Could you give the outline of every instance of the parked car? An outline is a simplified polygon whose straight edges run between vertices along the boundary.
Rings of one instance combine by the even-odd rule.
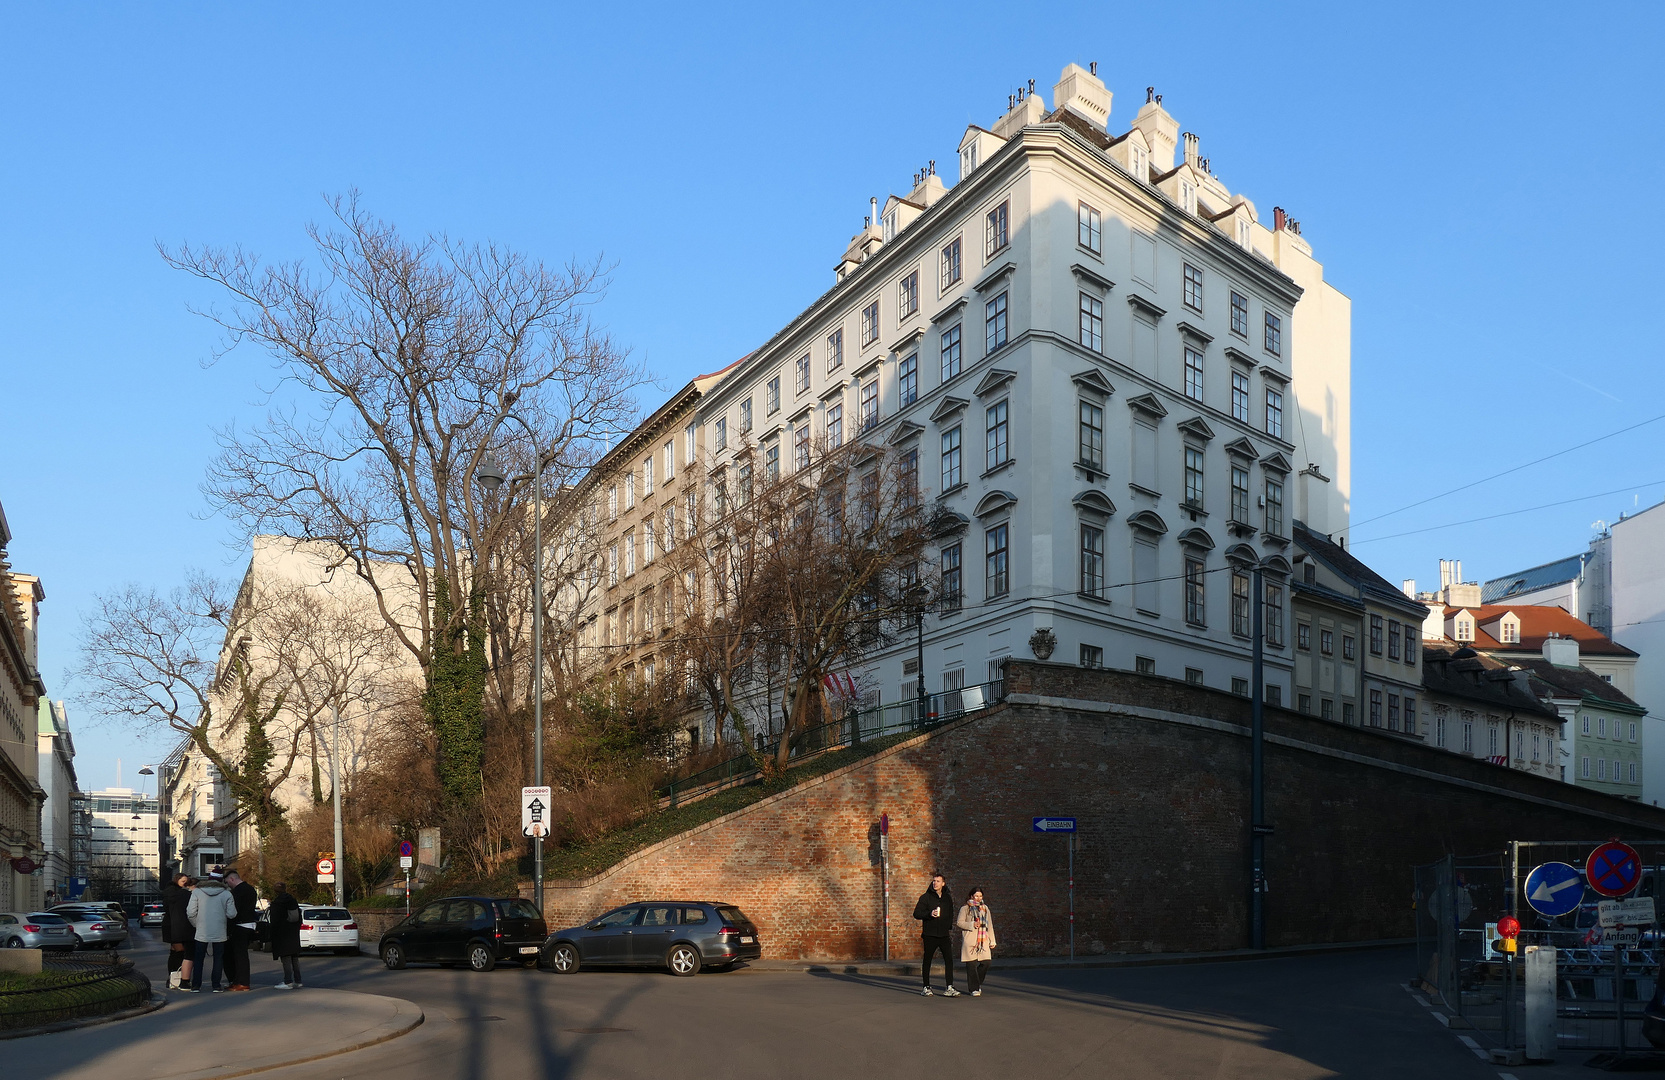
[[[107,909],[100,906],[90,907],[60,906],[52,909],[52,913],[58,915],[71,925],[77,948],[105,947],[114,949],[128,940],[129,932],[123,921],[116,919]]]
[[[381,938],[380,957],[388,969],[404,968],[408,962],[436,962],[446,967],[465,963],[472,971],[491,971],[498,962],[512,960],[529,967],[536,965],[547,934],[546,924],[529,901],[517,898],[451,897],[433,901],[391,927]]]
[[[589,924],[555,932],[546,941],[541,960],[556,973],[572,974],[585,965],[604,966],[618,965],[663,968],[678,976],[693,976],[706,967],[726,968],[740,961],[761,958],[761,939],[755,924],[734,905],[708,901],[653,901],[628,905],[606,913]]]
[[[50,910],[56,913],[61,913],[66,910],[76,910],[92,912],[107,921],[115,921],[125,928],[128,922],[128,916],[121,904],[114,902],[83,901],[65,903],[53,906]]]
[[[345,908],[303,906],[301,910],[300,943],[302,949],[330,949],[339,953],[358,954],[358,928],[351,915]]]
[[[74,931],[69,922],[55,914],[44,912],[30,913],[0,913],[0,948],[30,948],[74,950],[76,943]]]
[[[144,905],[140,915],[140,923],[142,927],[159,927],[163,925],[165,920],[165,906],[160,903],[153,903]]]

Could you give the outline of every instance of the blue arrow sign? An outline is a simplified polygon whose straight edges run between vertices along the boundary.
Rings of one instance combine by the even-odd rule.
[[[1577,909],[1583,897],[1583,876],[1575,867],[1563,862],[1548,862],[1533,869],[1525,879],[1526,900],[1533,909],[1548,917],[1568,915]]]
[[[1051,832],[1074,833],[1076,830],[1076,818],[1036,817],[1033,820],[1033,831],[1042,833]]]

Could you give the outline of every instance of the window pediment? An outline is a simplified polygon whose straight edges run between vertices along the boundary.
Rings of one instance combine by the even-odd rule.
[[[925,331],[923,327],[914,327],[890,346],[890,352],[901,354],[924,336]]]
[[[1113,290],[1114,282],[1093,270],[1078,263],[1071,266],[1072,273],[1082,282],[1106,294]]]
[[[1262,568],[1265,573],[1286,578],[1292,574],[1292,565],[1283,555],[1275,554],[1263,559]]]
[[[969,406],[969,400],[953,396],[946,396],[933,411],[929,418],[935,424],[952,417]]]
[[[842,380],[837,380],[830,384],[822,390],[818,396],[824,403],[834,398],[841,397],[846,389],[846,383]]]
[[[886,441],[889,445],[898,446],[921,435],[925,429],[920,425],[911,421],[904,421],[891,432]]]
[[[1195,527],[1182,532],[1177,538],[1180,544],[1202,551],[1211,551],[1216,547],[1215,542],[1207,531],[1199,527]]]
[[[1271,471],[1287,474],[1292,471],[1290,464],[1281,452],[1275,452],[1260,460],[1261,468]]]
[[[1168,527],[1159,514],[1151,510],[1141,510],[1131,515],[1127,520],[1128,525],[1133,528],[1158,535],[1166,534]]]
[[[931,533],[934,538],[940,538],[949,536],[965,531],[969,527],[970,519],[959,512],[941,507],[931,520]]]
[[[1258,459],[1259,455],[1257,448],[1244,436],[1225,444],[1225,450],[1232,455],[1247,459],[1251,461]]]
[[[1007,277],[1015,272],[1016,268],[1015,262],[1007,261],[983,277],[974,287],[975,292],[982,293],[992,289]]]
[[[1072,503],[1080,512],[1105,518],[1112,516],[1116,513],[1116,508],[1113,502],[1102,492],[1095,489],[1088,489],[1079,493],[1072,499]]]
[[[980,518],[985,517],[1010,509],[1018,501],[1016,496],[1010,492],[1000,489],[996,489],[986,494],[979,502],[973,512]]]
[[[1234,346],[1228,345],[1223,350],[1228,359],[1232,362],[1249,367],[1252,371],[1256,364],[1255,359]]]
[[[1072,374],[1071,379],[1077,386],[1086,391],[1104,397],[1108,397],[1114,393],[1114,388],[1103,373],[1095,368]]]
[[[1262,376],[1281,385],[1287,385],[1289,378],[1288,374],[1266,365],[1262,365],[1259,370]]]
[[[1016,372],[1007,369],[993,368],[988,371],[979,382],[973,392],[978,397],[986,396],[994,392],[1016,378]]]
[[[1184,335],[1205,346],[1213,341],[1213,337],[1191,323],[1185,321],[1181,321],[1176,324],[1177,329]]]
[[[1153,418],[1159,419],[1167,415],[1167,409],[1154,394],[1147,393],[1127,400],[1127,404],[1130,408],[1144,413]]]
[[[1211,441],[1215,437],[1215,433],[1200,416],[1194,416],[1176,425],[1179,430],[1195,439],[1205,442]]]
[[[962,296],[932,316],[930,321],[934,324],[945,322],[959,313],[967,304],[967,299]]]
[[[1234,564],[1246,567],[1252,566],[1259,561],[1259,554],[1250,546],[1246,544],[1238,544],[1226,550],[1225,555],[1226,559]]]
[[[1166,315],[1166,310],[1160,307],[1153,301],[1137,293],[1130,292],[1126,295],[1128,304],[1137,311],[1141,311],[1154,320],[1159,320]]]

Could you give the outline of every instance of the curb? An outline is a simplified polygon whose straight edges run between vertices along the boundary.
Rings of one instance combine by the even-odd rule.
[[[425,1014],[418,1004],[404,999],[365,994],[360,996],[381,998],[395,1003],[397,1007],[393,1018],[382,1026],[381,1030],[349,1045],[334,1047],[322,1052],[299,1057],[273,1055],[238,1064],[228,1071],[216,1068],[170,1075],[165,1080],[222,1080],[320,1060],[348,1053],[383,1043],[409,1033],[424,1022]]]
[[[146,1004],[103,1015],[62,1021],[52,1024],[23,1029],[0,1031],[0,1041],[73,1030],[136,1017],[161,1009],[169,1002],[165,995],[153,992],[150,1001]]]
[[[1051,957],[1015,958],[992,961],[990,972],[1022,970],[1071,970],[1134,967],[1149,967],[1281,959],[1306,956],[1404,947],[1415,944],[1414,938],[1291,946],[1258,950],[1246,949],[1217,952],[1185,953],[1120,954],[1070,959]],[[873,961],[859,962],[766,960],[735,969],[734,973],[767,974],[824,974],[908,976],[921,974],[918,961]]]

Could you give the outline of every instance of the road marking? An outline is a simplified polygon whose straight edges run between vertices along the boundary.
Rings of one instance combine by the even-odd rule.
[[[1483,1061],[1490,1061],[1489,1054],[1471,1037],[1464,1035],[1457,1036],[1461,1042],[1470,1049]]]
[[[1499,1076],[1500,1080],[1518,1080],[1518,1078],[1510,1073],[1500,1073]]]
[[[1449,1028],[1450,1024],[1450,1019],[1444,1014],[1436,1010],[1432,1010],[1432,1016],[1444,1026]]]
[[[1419,1004],[1428,1008],[1432,1008],[1432,1002],[1426,997],[1418,993],[1412,992],[1413,999]]]

